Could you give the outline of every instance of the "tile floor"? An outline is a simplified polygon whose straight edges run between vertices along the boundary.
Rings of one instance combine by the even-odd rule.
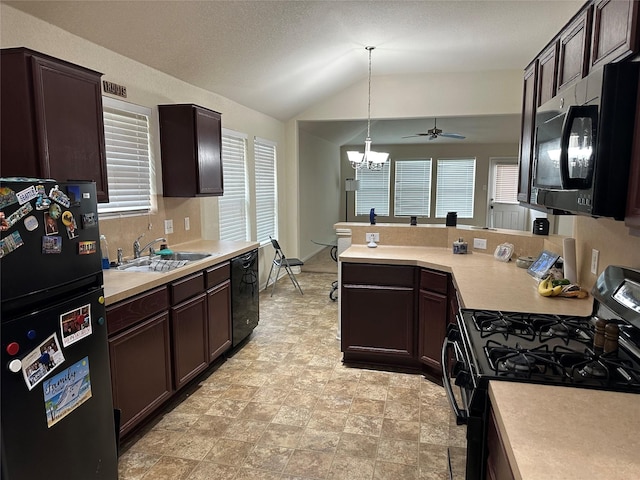
[[[340,344],[336,339],[338,304],[329,299],[328,292],[336,274],[304,272],[297,275],[305,295],[297,294],[287,277],[280,279],[274,297],[263,291],[260,297],[261,322],[246,344],[223,363],[209,371],[147,426],[122,444],[119,466],[120,480],[157,480],[330,479],[361,480],[448,479],[447,452],[449,448],[455,479],[464,479],[465,429],[455,425],[443,388],[416,374],[405,374],[346,367],[341,362]]]

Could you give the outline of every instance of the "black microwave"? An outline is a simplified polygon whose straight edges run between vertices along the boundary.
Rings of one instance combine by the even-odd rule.
[[[593,72],[539,107],[536,114],[532,174],[531,204],[547,207],[557,214],[584,214],[599,217],[612,217],[622,221],[625,213],[639,81],[640,63],[634,62],[608,64]]]

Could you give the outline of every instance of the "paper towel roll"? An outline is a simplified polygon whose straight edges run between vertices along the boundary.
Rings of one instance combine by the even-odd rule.
[[[564,275],[572,284],[577,284],[576,256],[575,238],[565,238],[563,242]]]

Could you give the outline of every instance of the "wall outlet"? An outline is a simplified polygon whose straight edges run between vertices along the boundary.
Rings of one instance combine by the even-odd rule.
[[[473,248],[480,249],[487,249],[487,239],[475,238],[474,239],[473,244]]]
[[[190,229],[190,219],[189,217],[185,217],[184,220],[184,225],[185,231],[189,231]]]
[[[173,223],[172,219],[169,219],[164,221],[164,226],[165,234],[169,234],[173,233]]]
[[[595,249],[592,249],[591,268],[591,273],[597,275],[598,269],[599,251]]]
[[[366,233],[366,236],[365,241],[368,243],[372,241],[377,242],[379,242],[379,233]]]

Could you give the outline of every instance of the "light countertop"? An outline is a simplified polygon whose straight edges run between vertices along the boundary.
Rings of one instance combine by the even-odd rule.
[[[147,290],[166,284],[172,281],[220,263],[259,247],[258,242],[216,241],[198,240],[169,247],[174,251],[204,252],[212,255],[202,260],[191,262],[180,268],[165,272],[135,272],[119,271],[113,268],[104,271],[104,294],[107,306],[108,306]]]
[[[364,245],[353,245],[340,254],[340,260],[345,262],[414,265],[452,273],[461,304],[461,308],[466,308],[551,314],[588,316],[592,313],[593,301],[591,296],[584,299],[553,297],[543,297],[537,293],[537,281],[527,273],[526,269],[516,267],[515,262],[502,262],[495,259],[492,254],[472,253],[461,255],[452,253],[452,248],[394,246],[380,245],[376,248],[369,248]]]
[[[637,437],[640,430],[640,396],[635,394],[610,392],[559,386],[549,386],[510,382],[492,381],[490,385],[489,394],[510,463],[516,479],[573,480],[627,480],[640,478],[640,460]]]

